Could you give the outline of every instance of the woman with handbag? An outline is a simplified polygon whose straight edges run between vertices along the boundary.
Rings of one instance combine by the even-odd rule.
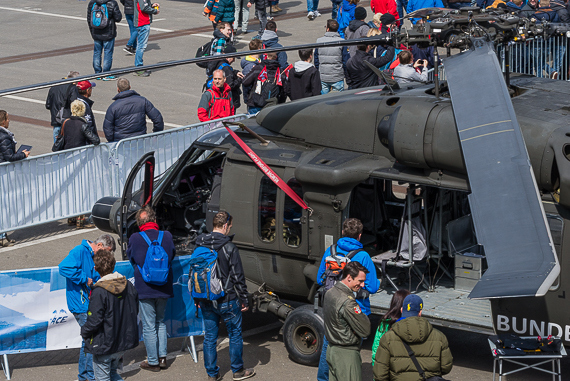
[[[61,129],[52,149],[53,152],[64,150],[85,146],[91,144],[97,145],[100,144],[100,139],[90,128],[88,123],[84,118],[86,108],[84,103],[80,100],[76,100],[71,103],[71,110],[72,116],[64,121]],[[75,225],[80,229],[94,226],[91,224],[85,224],[85,216],[79,216],[76,218],[68,218],[68,225]]]

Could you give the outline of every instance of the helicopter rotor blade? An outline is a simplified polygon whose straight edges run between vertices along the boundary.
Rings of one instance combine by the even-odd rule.
[[[474,39],[470,50],[445,59],[444,63],[459,137],[472,192],[469,199],[478,242],[483,245],[489,267],[468,297],[472,298],[487,298],[533,296],[542,296],[547,292],[559,274],[560,268],[526,147],[492,43],[481,39]],[[467,73],[477,73],[476,79]]]

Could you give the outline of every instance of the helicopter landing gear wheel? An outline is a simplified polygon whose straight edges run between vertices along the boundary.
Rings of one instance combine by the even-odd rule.
[[[295,362],[305,365],[314,366],[318,366],[320,358],[324,335],[324,321],[322,315],[322,309],[319,308],[318,313],[314,313],[312,305],[305,305],[297,308],[288,315],[283,327],[283,339],[287,350],[291,359]]]

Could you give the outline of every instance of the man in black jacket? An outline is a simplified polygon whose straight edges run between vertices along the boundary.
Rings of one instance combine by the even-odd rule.
[[[313,57],[313,49],[303,49],[299,51],[300,61],[295,62],[293,66],[288,73],[283,74],[283,81],[286,93],[292,101],[293,100],[309,97],[321,94],[321,83],[319,71],[316,68],[312,63]]]
[[[126,78],[120,78],[117,83],[118,94],[113,98],[114,102],[108,107],[105,117],[103,129],[106,138],[108,142],[112,142],[127,138],[146,134],[146,115],[150,118],[153,123],[153,132],[158,132],[164,130],[164,125],[163,118],[159,110],[148,100],[140,95],[135,91],[131,90],[130,83]]]
[[[52,87],[49,90],[45,105],[46,109],[50,110],[51,116],[51,124],[53,128],[53,138],[54,142],[59,134],[63,121],[71,116],[71,112],[70,107],[72,102],[78,98],[78,90],[75,84],[64,84]],[[76,71],[70,71],[64,79],[77,77],[81,74]]]
[[[93,257],[95,269],[102,277],[94,284],[90,299],[87,321],[81,328],[81,335],[85,342],[85,350],[93,355],[93,369],[96,380],[101,381],[105,380],[114,381],[123,379],[116,373],[125,351],[137,347],[139,342],[137,317],[138,313],[138,295],[134,286],[122,275],[114,271],[115,259],[109,250],[99,250]]]
[[[286,96],[282,84],[277,83],[281,75],[280,66],[277,53],[272,52],[265,54],[268,58],[256,64],[242,82],[244,86],[252,86],[248,98],[245,103],[249,106],[247,111],[251,114],[255,113],[262,109],[270,100],[279,103],[285,102]]]
[[[116,23],[121,22],[122,16],[118,5],[115,0],[91,0],[88,5],[87,14],[87,20],[92,37],[94,41],[93,66],[95,73],[107,72],[111,70],[116,33]],[[116,80],[114,76],[103,77],[103,80]],[[104,49],[103,67],[101,67],[101,57]]]
[[[77,84],[79,94],[78,99],[84,103],[85,107],[85,111],[84,118],[87,122],[89,128],[93,134],[97,135],[96,123],[92,109],[94,101],[90,99],[92,94],[93,87],[97,86],[94,82],[86,81],[82,81]]]
[[[367,53],[375,47],[372,45],[357,45],[357,49],[354,56],[347,61],[347,77],[346,79],[349,89],[354,89],[380,85],[379,79],[376,73],[369,68],[364,61],[368,61],[377,68],[382,67],[393,60],[395,52],[394,46],[386,46],[387,53],[382,56],[376,58]]]
[[[196,241],[197,246],[203,246],[215,250],[218,254],[217,264],[220,271],[221,281],[224,286],[225,296],[217,300],[215,305],[210,301],[200,301],[200,306],[203,316],[205,328],[205,333],[203,345],[205,367],[210,380],[222,380],[217,363],[217,355],[216,350],[220,318],[224,320],[229,338],[231,366],[233,374],[233,380],[243,380],[254,376],[256,372],[252,369],[245,369],[243,359],[243,344],[241,323],[242,319],[242,312],[249,310],[245,276],[238,248],[231,242],[232,238],[228,236],[232,226],[233,217],[225,211],[220,211],[213,218],[213,232],[200,235]]]

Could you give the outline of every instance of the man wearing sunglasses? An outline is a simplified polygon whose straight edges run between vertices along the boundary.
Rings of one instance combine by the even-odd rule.
[[[203,234],[198,237],[196,242],[197,246],[203,246],[215,250],[218,254],[218,267],[220,271],[220,279],[224,287],[225,296],[215,301],[200,301],[200,308],[202,312],[205,326],[205,334],[203,346],[204,356],[204,361],[209,380],[222,380],[222,375],[217,364],[217,354],[216,350],[220,318],[224,321],[228,333],[230,344],[229,350],[233,375],[233,380],[243,380],[254,376],[256,372],[252,369],[245,369],[243,360],[242,317],[242,312],[249,310],[244,271],[238,249],[231,241],[233,237],[229,237],[233,219],[231,215],[224,211],[219,211],[213,219],[213,233]]]
[[[59,265],[59,271],[60,275],[66,278],[66,294],[68,309],[74,316],[80,327],[86,323],[89,304],[89,297],[92,285],[99,280],[100,276],[95,270],[93,258],[95,253],[101,250],[115,251],[116,245],[114,238],[107,234],[102,235],[93,242],[84,239],[82,243],[71,250],[68,255]],[[95,380],[93,369],[92,354],[84,352],[84,342],[82,341],[80,352],[78,368],[78,381]]]

